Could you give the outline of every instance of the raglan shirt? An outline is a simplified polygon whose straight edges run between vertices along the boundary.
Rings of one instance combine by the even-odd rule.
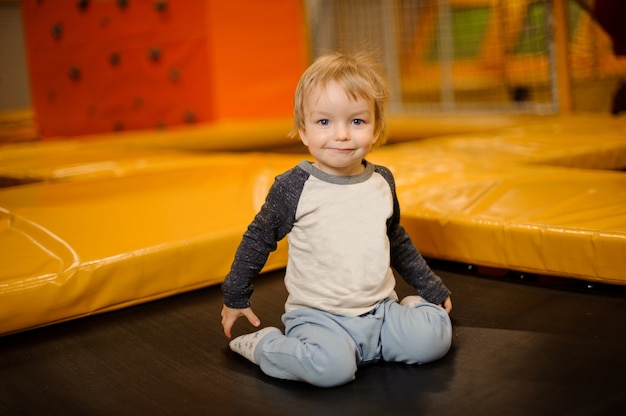
[[[299,308],[313,308],[343,316],[358,316],[369,311],[386,298],[396,298],[393,269],[430,302],[440,304],[451,294],[440,278],[431,270],[410,239],[409,235],[400,224],[400,213],[393,176],[387,168],[366,162],[364,172],[358,175],[345,177],[326,174],[313,166],[310,161],[302,161],[297,166],[277,177],[270,189],[263,206],[244,234],[229,273],[222,284],[225,305],[232,308],[249,308],[253,285],[252,280],[260,273],[270,253],[276,249],[278,241],[288,235],[289,255],[285,275],[285,283],[288,293],[285,311],[289,312]]]

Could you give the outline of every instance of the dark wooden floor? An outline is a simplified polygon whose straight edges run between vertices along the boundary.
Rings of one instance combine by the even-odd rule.
[[[333,415],[588,415],[623,414],[626,407],[626,295],[623,287],[595,287],[529,278],[489,277],[468,274],[444,264],[434,266],[453,292],[454,342],[450,354],[434,364],[415,366],[381,363],[359,369],[356,381],[342,387],[326,389],[268,378],[255,366],[230,351],[220,326],[221,294],[217,286],[115,312],[91,317],[0,338],[0,415]],[[282,270],[259,279],[253,305],[265,325],[279,326],[285,295]],[[235,328],[237,334],[251,330],[242,320]],[[397,289],[400,295],[408,294],[408,287],[402,282]]]

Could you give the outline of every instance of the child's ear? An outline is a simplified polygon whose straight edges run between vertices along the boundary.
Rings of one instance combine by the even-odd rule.
[[[372,146],[376,145],[380,138],[381,134],[381,132],[377,132],[379,133],[375,133],[374,136],[372,143]]]
[[[306,130],[303,128],[299,128],[298,131],[300,138],[302,142],[305,146],[308,146],[308,140],[306,137]]]

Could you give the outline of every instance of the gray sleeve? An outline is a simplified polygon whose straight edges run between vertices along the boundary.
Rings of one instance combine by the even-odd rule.
[[[400,224],[400,209],[395,187],[395,181],[392,174],[387,168],[380,166],[375,166],[376,171],[380,173],[387,181],[390,185],[393,197],[393,213],[387,224],[388,236],[390,242],[391,266],[402,278],[419,292],[422,297],[428,301],[436,304],[440,304],[450,295],[450,291],[443,283],[440,277],[435,274],[430,268],[411,240],[410,236]]]
[[[277,177],[269,191],[264,204],[244,234],[241,242],[236,252],[231,268],[222,285],[225,305],[232,308],[246,308],[250,306],[250,297],[254,289],[252,281],[260,272],[264,266],[270,253],[276,249],[278,241],[282,240],[292,228],[299,199],[305,182],[308,177],[307,173],[296,167]]]

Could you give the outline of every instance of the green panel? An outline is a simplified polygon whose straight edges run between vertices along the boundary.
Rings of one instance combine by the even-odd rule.
[[[577,2],[573,1],[567,1],[568,23],[568,33],[569,39],[572,39],[575,32],[576,28],[580,21],[583,10],[581,6]]]
[[[455,60],[476,58],[480,52],[489,21],[491,9],[488,5],[483,7],[459,8],[452,9],[451,14],[453,57]],[[439,59],[440,35],[439,31],[437,30],[429,50],[428,61],[435,61]]]
[[[546,27],[546,4],[543,2],[535,2],[528,5],[522,29],[518,38],[514,53],[518,55],[537,55],[546,54],[547,50],[546,44],[547,40]]]

